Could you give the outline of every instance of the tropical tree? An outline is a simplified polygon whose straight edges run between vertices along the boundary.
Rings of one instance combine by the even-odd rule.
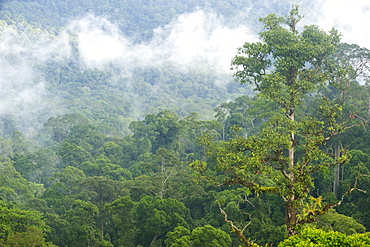
[[[34,197],[37,192],[42,190],[43,186],[39,184],[32,183],[25,179],[21,175],[15,168],[13,164],[10,159],[0,156],[0,196],[4,199],[8,201],[14,201],[21,202]]]
[[[134,138],[145,138],[151,141],[152,148],[153,154],[158,148],[162,147],[170,149],[175,141],[179,138],[180,126],[178,117],[173,113],[169,111],[164,111],[157,114],[158,115],[152,114],[147,115],[143,121],[135,121],[131,123],[129,127],[134,133]]]
[[[278,245],[280,247],[295,246],[299,247],[312,246],[312,247],[319,246],[329,246],[327,247],[336,246],[347,246],[351,247],[360,246],[370,246],[370,237],[369,233],[361,234],[346,235],[343,233],[331,231],[326,232],[320,229],[306,228],[298,235],[290,237]]]
[[[341,114],[341,106],[317,94],[318,89],[339,78],[343,78],[348,71],[347,67],[342,69],[338,63],[334,63],[333,57],[340,42],[340,36],[336,30],[332,30],[328,33],[313,25],[301,28],[297,25],[302,18],[299,14],[298,7],[294,5],[288,16],[284,18],[272,14],[260,19],[266,29],[260,33],[260,42],[250,43],[245,43],[233,60],[234,77],[242,83],[250,83],[254,85],[258,97],[265,99],[275,104],[280,110],[271,113],[268,120],[263,124],[260,132],[247,138],[238,136],[228,141],[214,141],[212,136],[204,136],[200,141],[206,148],[206,155],[217,162],[196,161],[192,165],[200,176],[206,178],[219,185],[240,185],[257,194],[264,193],[270,193],[280,195],[285,203],[285,222],[289,236],[297,234],[300,226],[306,223],[315,221],[317,215],[323,214],[331,208],[339,205],[341,201],[331,204],[324,204],[321,197],[314,198],[310,196],[310,192],[314,186],[313,181],[313,173],[325,170],[330,167],[340,163],[345,163],[349,158],[343,149],[341,157],[334,158],[333,154],[325,149],[325,144],[331,139],[350,127],[347,121],[340,124],[336,121]],[[320,101],[319,107],[315,115],[306,115],[301,107],[308,94],[316,94]],[[210,176],[208,170],[213,167],[218,172],[217,176]]]
[[[165,241],[166,246],[173,247],[190,247],[190,230],[182,226],[179,226],[175,228],[174,231],[170,232],[167,233],[166,236],[167,237]]]
[[[338,47],[334,56],[335,62],[340,65],[336,71],[341,73],[333,73],[337,75],[332,84],[335,87],[329,87],[324,89],[320,92],[343,107],[343,113],[341,118],[338,118],[337,122],[343,122],[350,118],[358,118],[367,123],[369,119],[369,98],[368,85],[361,85],[359,81],[368,81],[370,77],[370,50],[360,47],[355,44],[351,44],[341,43]],[[333,140],[331,145],[334,146],[336,156],[339,157],[341,155],[340,150],[343,145],[349,145],[348,139],[348,135],[343,135]],[[340,196],[340,166],[338,165],[334,167],[334,172],[333,193],[338,199]],[[367,128],[361,126],[362,133]]]
[[[167,239],[165,240],[166,246],[173,247],[186,247],[197,246],[214,247],[221,246],[223,247],[230,246],[232,241],[230,236],[225,232],[210,225],[206,225],[204,226],[195,228],[191,233],[189,230],[181,226],[176,227],[172,232],[167,233]]]
[[[231,242],[231,238],[228,234],[221,230],[215,228],[210,225],[205,225],[207,226],[195,228],[192,232],[191,239],[193,246],[210,246],[208,247],[215,246],[230,246]]]
[[[42,195],[42,199],[46,199],[48,206],[52,207],[55,212],[59,214],[65,213],[71,206],[74,201],[78,196],[77,193],[81,190],[80,185],[85,181],[86,177],[83,171],[71,166],[68,166],[61,171],[63,172],[53,174],[52,180],[52,184]]]
[[[98,207],[91,203],[86,201],[80,200],[75,200],[72,205],[70,210],[66,211],[66,219],[70,222],[69,229],[70,234],[69,238],[68,245],[73,246],[101,246],[99,243],[99,231],[96,225],[96,219],[99,215],[99,211]]]
[[[145,246],[152,246],[169,232],[178,226],[182,226],[189,229],[190,217],[190,213],[188,208],[186,208],[184,204],[174,199],[161,199],[158,197],[143,196],[137,206],[134,212],[135,220],[136,218],[137,229],[141,229],[137,233],[137,237],[138,243],[142,244]]]
[[[65,142],[59,146],[58,149],[57,153],[59,156],[61,160],[60,168],[64,168],[68,166],[78,167],[78,166],[84,162],[93,160],[91,154],[82,147],[74,143],[71,143]]]
[[[29,246],[33,247],[40,246],[56,246],[45,241],[45,234],[48,229],[45,223],[41,218],[41,214],[37,211],[23,210],[19,208],[15,203],[7,203],[0,199],[0,246]]]
[[[44,131],[49,134],[52,140],[56,142],[62,143],[67,137],[71,131],[71,128],[76,125],[81,124],[88,124],[89,120],[85,117],[79,114],[65,114],[67,115],[63,115],[49,118],[47,122],[44,125]]]
[[[112,243],[116,246],[126,246],[130,247],[134,246],[135,229],[134,224],[133,210],[135,206],[135,204],[130,197],[126,196],[125,197],[121,197],[117,199],[111,203],[105,205],[105,208],[108,210],[109,214],[112,218],[112,223],[107,227],[109,227],[108,231],[110,231],[110,235]]]

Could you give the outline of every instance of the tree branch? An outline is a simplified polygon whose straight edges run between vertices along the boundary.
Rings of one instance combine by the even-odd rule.
[[[244,229],[239,229],[238,227],[234,225],[233,221],[229,220],[228,221],[228,216],[224,210],[222,208],[220,202],[218,202],[218,204],[221,214],[225,216],[224,217],[225,222],[229,223],[233,231],[234,232],[235,232],[242,242],[248,247],[258,247],[258,245],[251,242],[243,235],[244,230],[253,222],[251,221],[242,228]]]
[[[362,177],[367,176],[369,175],[361,175],[360,172],[360,167],[358,164],[358,175],[357,175],[353,186],[351,187],[348,186],[348,190],[343,194],[340,200],[336,203],[332,204],[328,204],[323,207],[320,209],[313,210],[305,217],[297,222],[299,224],[311,223],[315,221],[316,220],[316,216],[325,214],[327,211],[342,204],[346,196],[347,196],[351,193],[356,190],[361,192],[366,193],[366,191],[361,189],[357,188],[358,180]]]

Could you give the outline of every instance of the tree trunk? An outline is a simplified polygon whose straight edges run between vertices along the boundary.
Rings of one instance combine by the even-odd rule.
[[[166,181],[165,175],[165,171],[164,162],[162,159],[161,166],[161,171],[162,177],[161,184],[160,197],[162,200],[164,195],[165,179]]]
[[[285,220],[288,233],[288,236],[292,236],[297,234],[298,233],[297,228],[297,216],[298,212],[296,208],[294,206],[294,202],[296,198],[294,194],[290,194],[286,201],[286,218]],[[295,165],[295,135],[292,131],[290,134],[291,144],[291,146],[288,151],[289,155],[289,170],[290,168],[291,172]],[[288,118],[293,122],[295,121],[295,105],[293,100],[292,99],[291,109],[290,107]],[[290,191],[294,191],[293,184],[293,183],[295,179],[295,174],[291,173],[290,181],[290,185],[291,185]]]
[[[285,220],[288,233],[288,236],[292,236],[297,234],[298,232],[297,227],[296,229],[297,221],[297,214],[298,214],[297,210],[294,206],[293,204],[294,200],[294,195],[291,195],[286,202],[286,216]]]
[[[339,196],[339,190],[340,172],[340,166],[339,164],[334,167],[334,174],[333,189],[333,193],[334,195],[338,200]],[[335,146],[335,159],[338,159],[340,156],[340,146],[339,144]]]
[[[291,169],[293,168],[295,164],[294,160],[295,152],[295,135],[292,131],[290,134],[291,144],[291,146],[288,151],[289,153],[289,161],[290,159],[289,168]],[[295,120],[294,111],[294,107],[291,107],[289,116],[288,116],[291,121],[294,122]]]

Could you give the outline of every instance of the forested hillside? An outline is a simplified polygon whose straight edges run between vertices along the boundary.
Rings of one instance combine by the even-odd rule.
[[[74,19],[83,17],[87,14],[93,14],[99,16],[104,15],[111,21],[118,24],[121,30],[128,36],[137,36],[144,39],[152,36],[152,30],[160,26],[168,24],[179,15],[192,12],[200,8],[207,8],[224,16],[232,19],[235,14],[236,10],[242,10],[247,9],[253,6],[255,10],[252,16],[244,17],[257,24],[256,17],[267,12],[277,11],[280,13],[286,13],[290,7],[288,2],[274,1],[268,2],[240,1],[222,1],[218,0],[200,1],[192,0],[178,1],[174,0],[166,1],[137,1],[133,2],[127,1],[113,1],[101,0],[87,1],[83,0],[79,1],[65,1],[61,3],[50,1],[36,1],[5,1],[2,5],[2,18],[8,22],[13,22],[23,18],[33,25],[52,31],[57,32]]]
[[[324,30],[314,22],[314,9],[324,8],[325,2],[298,1],[299,7],[288,1],[189,0],[153,1],[76,0],[71,1],[0,1],[0,246],[159,246],[370,246],[370,202],[366,192],[370,187],[369,93],[370,50],[357,44],[350,44],[335,30]]]

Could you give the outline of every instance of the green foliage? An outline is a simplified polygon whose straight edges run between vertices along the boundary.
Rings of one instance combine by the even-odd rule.
[[[69,240],[67,244],[72,246],[76,246],[80,245],[85,246],[99,246],[99,242],[98,238],[99,234],[99,231],[95,225],[96,219],[99,213],[98,207],[90,202],[79,200],[75,200],[72,205],[71,209],[66,212],[66,218],[70,223],[68,231],[70,233]]]
[[[148,246],[151,242],[155,242],[162,238],[170,231],[174,229],[178,226],[182,226],[188,229],[190,223],[190,216],[189,209],[182,203],[174,199],[161,199],[158,197],[143,196],[140,201],[135,211],[136,225],[139,230],[137,242]]]
[[[231,246],[231,239],[229,235],[225,232],[210,225],[204,225],[206,226],[196,228],[192,231],[182,226],[179,226],[174,229],[174,231],[167,233],[167,237],[165,241],[166,246],[175,247],[205,246],[208,247],[217,246],[222,247]]]
[[[258,96],[250,97],[242,94],[251,95],[248,85],[227,84],[230,79],[227,75],[221,79],[225,84],[219,86],[219,73],[199,63],[190,73],[167,67],[121,68],[131,76],[109,63],[105,68],[84,67],[79,61],[77,34],[64,27],[66,23],[92,13],[109,20],[136,45],[152,37],[154,28],[161,26],[167,33],[167,25],[180,15],[205,6],[226,17],[222,24],[235,28],[235,11],[253,7],[243,22],[252,25],[267,9],[285,13],[291,5],[284,1],[245,1],[213,0],[202,2],[193,0],[145,1],[111,1],[103,0],[33,1],[5,1],[0,7],[0,40],[22,47],[48,45],[61,38],[70,39],[71,53],[66,57],[53,53],[53,59],[45,59],[41,52],[35,62],[16,49],[3,54],[4,69],[21,66],[30,61],[28,69],[38,76],[29,80],[32,87],[41,81],[45,94],[43,100],[45,107],[32,109],[29,115],[21,116],[27,109],[13,109],[0,117],[0,196],[5,200],[0,202],[0,246],[60,246],[238,246],[242,244],[238,236],[230,233],[230,224],[220,212],[219,202],[230,220],[241,229],[248,224],[242,233],[259,245],[277,245],[286,233],[284,204],[294,216],[286,225],[298,225],[318,219],[314,226],[327,230],[332,229],[348,234],[366,231],[370,226],[369,203],[367,195],[357,191],[347,197],[336,213],[328,210],[332,205],[324,202],[323,197],[336,204],[331,189],[331,166],[352,159],[345,167],[341,166],[342,192],[356,182],[359,188],[369,189],[369,137],[367,124],[350,130],[340,137],[335,135],[346,130],[346,124],[357,124],[368,119],[369,86],[357,83],[357,75],[368,81],[369,51],[356,45],[340,44],[336,30],[326,33],[316,26],[294,27],[301,18],[295,5],[286,19],[273,14],[261,19],[265,29],[257,43],[245,43],[233,61],[236,79],[255,86]],[[313,229],[304,229],[298,237],[288,239],[300,246],[314,246],[340,242],[340,246],[367,246],[368,234],[347,236],[332,232],[326,233]],[[332,156],[331,148],[338,142],[355,149],[335,160]],[[194,181],[193,172],[186,164],[198,159],[192,165],[201,177],[211,182]],[[362,175],[358,182],[358,164]],[[26,124],[20,121],[31,115]],[[194,140],[205,134],[198,143]]]
[[[316,216],[324,213],[335,204],[325,206],[320,203],[312,204],[310,200],[310,191],[315,187],[312,180],[314,172],[325,170],[329,167],[347,162],[349,157],[344,151],[341,157],[334,160],[323,146],[332,138],[348,128],[345,124],[337,121],[341,114],[342,109],[341,105],[324,97],[320,101],[320,117],[316,114],[296,116],[307,94],[316,92],[335,77],[333,70],[340,70],[340,64],[335,64],[333,57],[339,42],[339,34],[334,30],[328,33],[315,26],[306,26],[299,32],[296,27],[297,23],[302,19],[298,12],[298,6],[293,6],[289,14],[285,19],[272,14],[260,19],[266,30],[260,33],[261,42],[245,43],[233,60],[233,67],[236,71],[234,75],[241,83],[250,83],[254,85],[259,97],[273,102],[280,110],[270,114],[269,118],[263,125],[260,132],[247,138],[237,136],[227,141],[217,141],[210,135],[206,135],[200,139],[200,143],[206,148],[206,155],[216,161],[215,165],[202,162],[193,162],[192,167],[198,171],[199,178],[205,178],[216,184],[229,185],[241,185],[257,194],[266,193],[277,194],[285,200],[285,222],[289,236],[297,234],[299,227],[303,224],[315,221]],[[209,168],[216,170],[217,174],[208,173]],[[248,115],[247,111],[243,114]]]
[[[12,159],[14,162],[14,166],[19,173],[26,179],[29,181],[45,185],[45,187],[49,187],[50,183],[47,178],[52,176],[51,175],[57,171],[57,166],[59,162],[59,158],[53,150],[47,149],[39,149],[32,153],[25,155],[20,154],[16,153]]]
[[[361,177],[358,181],[358,188],[364,190],[368,191],[370,185],[369,168],[369,158],[370,158],[368,154],[360,150],[351,150],[350,153],[352,157],[350,161],[346,166],[342,168],[343,179],[341,191],[344,191],[348,189],[348,185],[353,184],[355,182],[359,172]],[[364,225],[368,231],[370,224],[368,217],[369,209],[368,204],[369,196],[361,191],[354,191],[348,198],[345,203],[338,208],[338,212],[345,215],[353,217],[358,222]]]
[[[80,167],[78,166],[84,162],[93,160],[92,159],[92,155],[82,147],[77,145],[78,144],[65,142],[58,147],[58,151],[57,152],[61,159],[61,167],[59,168],[63,168],[67,166]]]
[[[123,147],[119,145],[112,141],[107,141],[109,142],[105,142],[104,145],[99,148],[97,153],[96,155],[104,154],[113,164],[120,164],[120,161],[123,157]]]
[[[46,243],[42,232],[39,228],[32,226],[31,226],[24,232],[19,232],[9,235],[7,239],[7,243],[6,244],[2,244],[2,246],[13,246],[22,246],[37,247],[41,246],[44,247],[48,246],[52,247],[56,247],[57,246],[50,243]]]
[[[71,206],[76,197],[76,192],[78,191],[81,184],[86,178],[85,174],[80,170],[74,167],[68,166],[61,171],[63,172],[53,174],[53,182],[51,186],[42,194],[42,198],[46,200],[49,206],[53,208],[56,213],[62,214],[66,212]]]
[[[0,147],[2,151],[2,156],[7,157],[12,157],[13,155],[13,151],[12,144],[11,140],[7,139],[0,138]]]
[[[66,114],[61,116],[53,117],[49,118],[44,125],[44,131],[50,135],[52,140],[56,142],[61,143],[65,141],[71,131],[71,128],[75,125],[88,124],[89,120],[84,116],[79,114]]]
[[[70,133],[66,139],[66,143],[76,144],[77,145],[82,147],[89,152],[91,152],[95,150],[103,145],[103,135],[99,133],[99,132],[95,130],[96,127],[92,125],[74,125],[71,129]]]
[[[191,241],[193,246],[205,246],[209,247],[213,246],[222,247],[230,246],[231,244],[231,239],[229,235],[223,231],[219,229],[217,229],[209,225],[207,225],[203,227],[199,227],[193,230],[191,236]]]
[[[96,166],[95,164],[91,164],[91,162],[85,162],[81,165],[81,169],[85,171],[85,169],[92,170],[91,172],[95,175],[98,176],[102,176],[115,180],[121,180],[132,179],[132,175],[130,171],[118,165],[114,164],[112,164],[108,158],[103,154],[96,157],[95,160]]]
[[[330,211],[325,214],[321,216],[319,216],[316,223],[313,223],[317,226],[316,227],[327,231],[330,230],[339,232],[344,233],[347,235],[358,233],[362,233],[366,232],[366,228],[361,224],[357,222],[356,221],[356,220],[348,216],[340,214],[334,211]]]
[[[15,131],[11,134],[10,138],[12,145],[12,149],[13,153],[26,154],[27,154],[33,151],[36,147],[36,145],[22,133],[19,131]]]
[[[165,111],[157,114],[158,115],[152,114],[146,116],[145,120],[141,121],[135,121],[130,124],[130,128],[134,133],[134,138],[139,138],[144,137],[150,140],[152,146],[152,150],[153,154],[159,147],[171,148],[173,143],[178,139],[180,128],[179,120],[176,115],[169,111]]]
[[[21,175],[15,168],[10,160],[0,156],[0,192],[2,193],[0,196],[9,201],[24,201],[33,197],[38,190],[42,189],[42,185],[39,185],[28,181],[24,178]]]
[[[134,246],[134,240],[136,232],[134,225],[134,221],[133,212],[135,204],[128,196],[124,197],[120,197],[111,203],[104,205],[108,211],[112,216],[113,227],[111,227],[111,232],[110,236],[115,247],[116,246],[125,246],[129,247]]]
[[[165,241],[166,246],[173,247],[190,247],[190,230],[182,226],[179,226],[175,228],[174,231],[170,232],[167,233],[166,236],[167,237]]]
[[[256,97],[251,98],[251,97],[245,95],[240,97],[236,98],[234,102],[223,103],[214,109],[216,113],[215,117],[223,126],[223,140],[227,140],[233,138],[235,135],[239,135],[245,137],[256,133],[261,123],[265,122],[270,112],[276,111],[276,106],[267,101],[263,101],[263,99]],[[235,130],[234,126],[240,127],[242,129]]]
[[[86,199],[91,202],[100,207],[103,207],[105,203],[110,203],[116,199],[122,196],[126,195],[124,184],[120,181],[111,180],[104,177],[94,176],[96,177],[89,177],[82,181],[81,181],[79,189],[79,196]]]
[[[28,246],[32,247],[41,246],[56,246],[45,242],[45,233],[48,229],[39,212],[19,209],[17,205],[13,203],[7,203],[1,200],[0,203],[0,246]]]
[[[70,223],[65,219],[57,214],[51,213],[45,213],[43,218],[45,222],[50,228],[50,232],[48,233],[46,237],[47,241],[49,241],[57,245],[58,246],[62,246],[69,241],[70,233],[69,234]]]
[[[347,236],[343,233],[331,231],[326,232],[322,230],[309,228],[303,230],[300,234],[290,237],[282,242],[277,246],[281,247],[294,246],[300,247],[298,246],[329,246],[327,247],[336,246],[346,246],[350,247],[370,246],[370,237],[368,233],[364,234],[355,234]]]

